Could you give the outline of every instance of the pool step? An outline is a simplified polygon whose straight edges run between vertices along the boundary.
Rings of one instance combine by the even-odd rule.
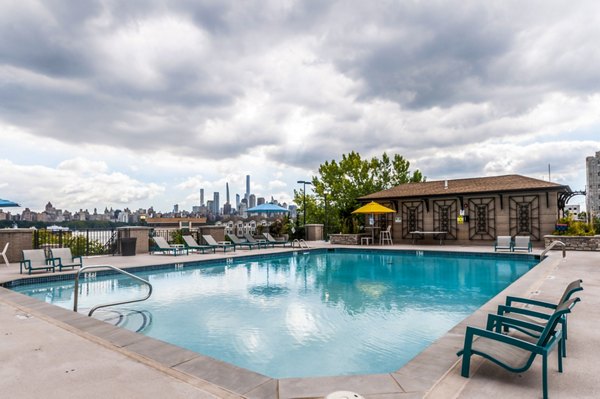
[[[97,319],[114,325],[115,326],[137,332],[142,332],[152,325],[152,315],[149,311],[124,308],[106,308],[97,310],[94,314],[93,317]]]

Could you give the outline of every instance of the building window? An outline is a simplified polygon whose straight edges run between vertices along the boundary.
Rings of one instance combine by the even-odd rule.
[[[440,214],[440,231],[448,231],[449,229],[449,207],[445,206],[441,206],[439,210]]]
[[[519,204],[517,207],[518,216],[517,221],[518,219],[518,228],[520,232],[530,232],[530,209],[529,204]]]
[[[417,230],[417,214],[416,209],[410,209],[408,212],[408,222],[409,230],[413,231]]]
[[[487,205],[478,205],[476,208],[476,233],[480,234],[484,234],[487,233],[488,229],[487,225],[488,225],[487,221],[488,209]]]
[[[487,198],[475,198],[469,199],[468,206],[465,206],[470,214],[471,220],[469,224],[469,240],[490,240],[496,238],[495,203],[495,198],[491,197]]]
[[[540,219],[539,198],[536,194],[529,196],[513,196],[509,197],[510,210],[509,223],[510,236],[521,235],[530,235],[533,240],[538,240],[540,236]]]

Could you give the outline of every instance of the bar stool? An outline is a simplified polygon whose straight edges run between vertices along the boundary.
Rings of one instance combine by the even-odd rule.
[[[387,229],[383,231],[380,232],[380,245],[384,245],[386,244],[393,245],[393,243],[391,235],[391,225],[388,225]]]

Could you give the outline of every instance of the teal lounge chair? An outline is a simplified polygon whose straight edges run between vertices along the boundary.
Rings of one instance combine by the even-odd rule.
[[[225,252],[229,249],[233,249],[233,251],[237,250],[235,244],[227,242],[218,243],[212,236],[213,235],[202,235],[203,238],[206,243],[210,246],[216,249],[221,248]]]
[[[82,256],[73,256],[70,248],[52,248],[51,251],[52,261],[56,268],[57,264],[60,272],[63,268],[67,268],[69,267],[73,269],[76,267],[82,268],[83,264]]]
[[[214,253],[216,252],[215,248],[211,246],[207,245],[199,245],[193,237],[187,235],[182,237],[188,250],[193,250],[197,252],[200,251],[205,254],[205,251],[211,251]]]
[[[259,244],[259,249],[260,247],[260,246],[264,246],[264,248],[270,247],[274,247],[274,245],[270,243],[265,240],[256,240],[252,235],[248,233],[244,233],[244,236],[248,243],[249,242],[255,244]]]
[[[180,246],[173,246],[169,245],[165,238],[158,236],[154,236],[156,237],[152,237],[157,246],[152,248],[150,252],[159,252],[164,253],[171,254],[175,256],[182,254],[188,254],[188,249]]]
[[[555,311],[557,307],[569,300],[574,293],[583,290],[582,284],[582,280],[578,279],[570,283],[565,289],[564,293],[556,304],[527,298],[508,296],[504,305],[498,305],[497,315],[502,315],[532,323],[544,326],[550,318],[552,314],[539,310],[550,310]],[[562,347],[563,351],[563,356],[566,356],[567,322],[567,317],[566,315],[558,321],[561,325],[563,343]],[[513,328],[533,337],[539,337],[533,332],[515,327]],[[530,306],[527,308],[513,306],[517,303],[524,304]],[[510,329],[507,325],[504,330],[506,332]],[[533,306],[538,307],[536,310],[532,309]]]
[[[284,247],[288,246],[292,247],[292,243],[288,241],[281,241],[277,240],[268,233],[263,233],[263,234],[269,243],[275,245],[280,245]]]
[[[525,250],[529,252],[533,251],[532,250],[532,244],[529,236],[515,236],[514,242],[513,245],[513,251],[518,250]]]
[[[232,234],[228,234],[227,236],[230,241],[237,247],[245,247],[249,249],[260,248],[262,244],[258,242],[254,243],[253,243],[246,241],[245,242],[240,240],[236,235]]]
[[[55,266],[51,259],[47,259],[45,253],[44,249],[33,249],[31,250],[23,250],[22,252],[23,260],[20,261],[20,273],[23,274],[23,269],[28,270],[28,274],[35,270],[55,271]]]
[[[537,354],[542,357],[542,384],[543,398],[547,399],[548,395],[547,380],[547,366],[549,353],[557,346],[558,371],[562,373],[562,330],[557,328],[560,319],[570,312],[570,308],[580,298],[574,298],[558,306],[544,327],[523,321],[493,314],[488,315],[488,321],[486,329],[468,326],[465,335],[464,348],[456,354],[463,357],[461,374],[465,379],[469,377],[471,356],[478,355],[487,359],[511,372],[520,373],[529,370]],[[540,332],[539,338],[533,343],[511,336],[499,333],[506,325],[512,327],[519,326],[526,329]],[[474,340],[477,335],[480,339]]]
[[[494,250],[495,252],[499,250],[505,250],[512,251],[513,249],[513,245],[512,238],[509,236],[498,236],[494,244]]]

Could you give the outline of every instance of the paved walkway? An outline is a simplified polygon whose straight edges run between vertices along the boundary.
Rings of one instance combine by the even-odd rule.
[[[302,380],[298,379],[274,380],[250,372],[240,372],[232,367],[127,331],[54,307],[0,287],[0,391],[16,398],[57,398],[85,396],[91,398],[234,398],[238,397],[279,398],[322,397],[327,392],[340,389],[354,390],[371,399],[416,398],[532,398],[541,397],[541,363],[538,358],[531,370],[522,374],[511,374],[487,362],[474,362],[472,370],[480,366],[468,380],[459,376],[460,362],[453,353],[461,347],[465,324],[482,325],[486,312],[491,311],[507,292],[530,296],[536,291],[536,298],[557,301],[567,283],[577,278],[583,278],[585,290],[579,294],[582,299],[570,317],[569,352],[564,364],[564,374],[557,373],[555,363],[550,361],[549,392],[551,397],[566,398],[600,398],[595,377],[600,371],[600,337],[597,333],[600,308],[600,253],[569,252],[566,259],[562,259],[559,252],[552,252],[550,257],[458,326],[403,368],[394,373],[363,378],[341,377]],[[110,264],[120,267],[222,257],[222,253],[215,255],[193,255],[177,258],[163,256],[109,257],[86,258],[85,264]],[[395,246],[401,249],[451,250],[456,251],[490,251],[487,247],[446,246]],[[19,278],[17,264],[7,268],[0,266],[0,282]],[[226,256],[239,256],[257,252],[241,250]]]

